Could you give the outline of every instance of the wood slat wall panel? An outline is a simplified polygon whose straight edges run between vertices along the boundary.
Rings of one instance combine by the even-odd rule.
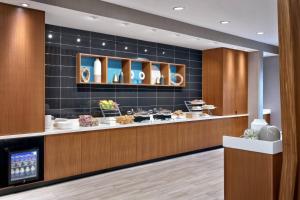
[[[280,81],[281,103],[281,113],[283,137],[283,160],[281,180],[280,193],[279,199],[281,200],[300,199],[300,175],[299,177],[300,167],[299,163],[300,157],[300,138],[299,134],[300,114],[299,104],[300,94],[299,78],[300,72],[299,65],[300,67],[300,59],[299,55],[300,49],[300,12],[299,14],[300,6],[299,1],[291,0],[278,0],[279,44],[280,58]]]
[[[223,111],[222,115],[231,115],[236,114],[236,107],[237,103],[236,98],[236,84],[237,80],[236,73],[238,66],[236,66],[236,55],[234,50],[224,49],[223,50],[223,91],[222,95],[223,101]]]
[[[6,4],[0,3],[0,35],[1,39],[0,46],[0,58],[1,62],[0,67],[0,114],[0,135],[4,135],[44,131],[45,78],[45,53],[45,43],[44,39],[45,33],[45,21],[44,12],[30,9],[21,8]]]
[[[225,200],[269,200],[277,200],[278,198],[280,180],[277,178],[281,176],[280,175],[282,158],[282,154],[271,155],[228,148],[225,148],[224,152],[225,182]]]
[[[110,166],[110,133],[107,131],[93,131],[95,132],[90,132],[87,134],[82,134],[81,138],[82,162],[82,173],[84,173],[96,171],[103,169],[109,168]]]
[[[111,167],[134,163],[137,161],[136,151],[137,149],[137,138],[136,134],[137,132],[136,128],[123,128],[125,129],[120,129],[110,130],[109,133],[111,137]]]
[[[137,130],[137,161],[149,160],[151,159],[158,158],[159,156],[159,151],[160,135],[158,126],[146,126],[144,127],[138,127]]]
[[[181,152],[187,152],[197,150],[198,146],[197,142],[198,138],[198,134],[196,133],[200,130],[197,130],[197,123],[199,122],[191,122],[189,123],[184,123],[178,124],[178,130],[179,128],[178,135],[178,151]]]
[[[206,148],[222,145],[222,135],[236,136],[240,136],[247,127],[248,117],[238,117],[236,118],[210,120],[206,120],[195,122],[178,123],[170,124],[145,126],[143,127],[114,129],[102,131],[96,131],[47,136],[45,138],[45,180],[52,180],[100,170],[109,168],[163,157]]]
[[[217,107],[215,111],[214,112],[215,115],[223,115],[223,62],[222,49],[212,49],[214,50],[209,50],[203,51],[203,56],[202,77],[202,93],[204,101]]]
[[[248,113],[248,60],[247,52],[224,48],[217,48],[203,51],[203,69],[202,73],[203,81],[202,85],[203,95],[203,99],[209,104],[214,104],[217,108],[212,112],[216,115],[225,115],[244,114]]]
[[[159,150],[159,156],[162,157],[172,155],[174,155],[178,153],[178,130],[177,124],[169,124],[167,125],[162,125],[158,126],[158,130],[160,135]]]
[[[67,134],[47,136],[45,138],[45,145],[44,168],[45,168],[44,172],[44,176],[45,180],[53,180],[76,175],[81,174],[81,135],[82,134],[78,133],[73,134],[69,133]]]
[[[248,54],[245,52],[239,51],[235,51],[236,57],[236,61],[235,59],[236,65],[236,75],[236,91],[235,95],[236,101],[236,106],[237,114],[243,114],[248,113]]]

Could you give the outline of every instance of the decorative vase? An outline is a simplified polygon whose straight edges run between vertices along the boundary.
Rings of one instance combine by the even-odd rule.
[[[266,121],[263,119],[254,119],[251,123],[251,129],[252,129],[258,132],[259,130],[260,132],[260,129],[267,125],[268,125]]]
[[[160,80],[160,85],[164,85],[165,84],[164,81],[164,77],[165,76],[161,75]]]
[[[159,79],[160,79],[161,75],[160,68],[156,65],[152,65],[151,76],[151,83],[152,85],[159,84],[160,80],[156,80]]]
[[[155,84],[158,85],[160,85],[160,77],[157,77],[156,80]]]
[[[101,60],[100,62],[99,58],[96,58],[95,62],[94,60],[94,82],[97,83],[101,83]]]
[[[277,127],[273,126],[271,126],[267,125],[267,126],[262,127],[259,132],[258,136],[260,140],[269,141],[275,141],[280,140],[281,136],[280,131]]]
[[[119,77],[119,83],[124,83],[124,77],[123,72],[120,72]]]
[[[115,83],[119,83],[119,79],[117,75],[118,74],[114,74],[112,82]]]

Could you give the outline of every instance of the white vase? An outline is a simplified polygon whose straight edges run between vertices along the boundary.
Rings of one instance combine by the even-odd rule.
[[[97,83],[101,83],[101,60],[100,62],[99,58],[96,58],[95,62],[94,60],[94,82]]]
[[[264,119],[254,119],[251,123],[251,129],[253,129],[253,130],[258,132],[259,130],[260,132],[260,129],[267,125],[268,125]]]

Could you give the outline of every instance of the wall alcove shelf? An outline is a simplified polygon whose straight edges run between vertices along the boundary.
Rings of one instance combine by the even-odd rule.
[[[186,83],[185,78],[185,72],[186,66],[182,64],[167,63],[154,61],[148,61],[135,59],[116,57],[107,56],[90,54],[78,53],[76,56],[76,83],[79,84],[113,85],[134,85],[147,86],[170,87],[185,87]],[[101,65],[101,82],[94,82],[94,61],[99,58]],[[156,69],[156,73],[163,75],[164,79],[164,84],[155,84],[153,77],[155,75],[155,71],[153,74],[153,69]],[[81,70],[85,68],[90,72],[90,80],[87,82],[83,82],[81,74],[82,76]],[[113,83],[113,79],[114,75],[119,76],[122,71],[123,73],[123,83]],[[140,72],[143,72],[145,76],[143,81],[139,77]],[[181,79],[178,74],[183,77],[183,81],[179,80]],[[177,83],[183,82],[180,84],[173,84],[174,82]]]

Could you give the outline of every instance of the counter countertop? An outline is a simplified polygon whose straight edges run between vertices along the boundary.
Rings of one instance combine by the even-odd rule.
[[[144,126],[158,125],[163,124],[177,123],[188,122],[198,121],[205,120],[224,119],[226,118],[245,117],[249,115],[247,114],[241,114],[239,115],[215,116],[201,117],[190,119],[185,118],[183,119],[175,119],[162,121],[160,120],[149,121],[137,123],[128,124],[124,125],[120,124],[112,125],[105,124],[101,124],[97,126],[91,127],[80,127],[79,124],[78,119],[73,119],[76,125],[71,129],[66,129],[62,130],[53,128],[51,129],[47,129],[43,132],[30,133],[22,134],[10,135],[4,136],[0,136],[0,140],[11,139],[23,138],[28,137],[32,137],[43,136],[61,134],[70,133],[83,132],[90,131],[105,130],[109,129],[126,128]]]
[[[282,152],[282,140],[274,141],[274,142],[269,141],[257,140],[248,139],[235,137],[225,136],[223,136],[223,146],[229,148],[237,149],[242,150],[254,152],[268,154],[272,154],[270,155],[276,154]]]

